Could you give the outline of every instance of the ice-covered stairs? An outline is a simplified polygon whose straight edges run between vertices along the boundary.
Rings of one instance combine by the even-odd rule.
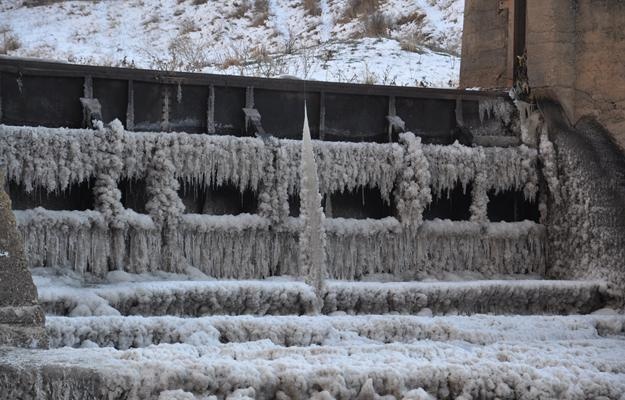
[[[619,400],[625,391],[625,315],[603,310],[610,300],[605,283],[591,281],[558,281],[535,279],[479,280],[475,281],[365,282],[327,281],[322,314],[313,315],[314,291],[303,282],[285,278],[261,281],[164,280],[87,284],[63,276],[35,275],[41,301],[47,311],[47,328],[51,350],[0,349],[0,386],[8,398],[33,399],[81,399],[90,398],[179,400],[216,398],[221,399],[318,399],[547,398],[582,399],[600,397]]]
[[[0,349],[0,384],[8,398],[44,398],[203,399],[211,398],[256,399],[352,398],[365,399],[497,398],[620,399],[625,391],[624,316],[464,316],[426,317],[388,316],[314,316],[216,317],[183,319],[168,317],[99,317],[81,318],[51,317],[48,325],[52,346],[69,345],[84,347],[40,350]]]
[[[322,313],[373,314],[469,314],[482,313],[513,314],[555,314],[588,313],[603,307],[609,298],[605,284],[595,281],[507,280],[484,280],[451,282],[391,282],[387,283],[369,282],[328,281],[324,290]],[[48,314],[64,316],[125,315],[160,316],[164,315],[196,317],[210,315],[298,315],[314,313],[316,299],[313,289],[302,282],[290,280],[269,280],[265,281],[183,281],[133,282],[99,285],[78,288],[52,286],[39,288],[40,302]]]

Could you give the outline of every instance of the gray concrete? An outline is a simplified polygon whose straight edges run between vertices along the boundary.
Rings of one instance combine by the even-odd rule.
[[[22,240],[17,229],[15,220],[11,207],[11,201],[3,188],[0,192],[0,345],[4,345],[24,347],[47,347],[47,340],[44,329],[45,316],[37,301],[37,290],[34,284],[30,273],[26,267]],[[0,171],[0,189],[4,187],[4,174]]]

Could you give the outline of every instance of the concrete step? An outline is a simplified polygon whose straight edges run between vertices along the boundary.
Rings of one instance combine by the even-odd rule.
[[[51,348],[96,346],[120,349],[139,348],[153,345],[178,343],[216,345],[223,343],[237,343],[267,340],[278,346],[336,346],[355,341],[365,343],[411,343],[417,341],[464,341],[471,344],[482,345],[505,341],[588,340],[619,335],[625,337],[625,315],[523,316],[502,316],[484,315],[431,317],[417,316],[384,315],[344,316],[224,316],[195,318],[119,316],[101,317],[47,317],[46,328]]]
[[[605,306],[608,300],[606,284],[596,281],[514,280],[485,280],[450,282],[391,282],[387,283],[328,281],[322,294],[323,304],[322,314],[344,313],[351,314],[416,314],[424,312],[436,315],[488,313],[503,314],[555,314],[588,313]],[[300,281],[286,280],[268,280],[264,281],[176,281],[119,283],[76,288],[72,287],[39,286],[39,299],[47,314],[62,316],[127,315],[157,316],[162,315],[181,316],[234,315],[301,315],[315,312],[316,297],[313,288]]]
[[[354,341],[340,346],[282,347],[268,341],[206,345],[166,344],[139,349],[121,350],[98,348],[35,350],[0,348],[0,384],[6,399],[81,399],[92,398],[123,399],[204,399],[213,398],[298,399],[308,398],[327,399],[439,399],[506,398],[539,399],[543,398],[576,399],[599,398],[620,399],[625,391],[625,341],[621,338],[600,338],[588,340],[514,341],[480,345],[461,341],[451,342],[422,341],[409,343],[373,344]]]

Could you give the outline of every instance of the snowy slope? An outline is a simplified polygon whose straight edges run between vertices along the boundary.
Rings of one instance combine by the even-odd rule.
[[[354,5],[372,2],[364,0],[241,0],[144,0],[58,1],[51,4],[33,7],[23,6],[24,0],[3,0],[0,4],[0,27],[18,39],[20,47],[8,51],[8,55],[53,59],[78,63],[237,74],[274,77],[288,75],[311,79],[348,82],[447,87],[457,85],[464,0],[378,0],[375,9],[360,9]],[[308,12],[303,3],[317,4],[317,11]]]

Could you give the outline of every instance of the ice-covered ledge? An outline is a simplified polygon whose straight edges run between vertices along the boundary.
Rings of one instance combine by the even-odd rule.
[[[47,338],[44,328],[44,313],[37,300],[37,290],[33,282],[31,275],[26,266],[24,255],[22,240],[16,227],[16,222],[12,212],[10,199],[4,190],[0,189],[0,345],[5,345],[23,347],[47,347]],[[4,187],[4,174],[0,171],[0,187]]]

